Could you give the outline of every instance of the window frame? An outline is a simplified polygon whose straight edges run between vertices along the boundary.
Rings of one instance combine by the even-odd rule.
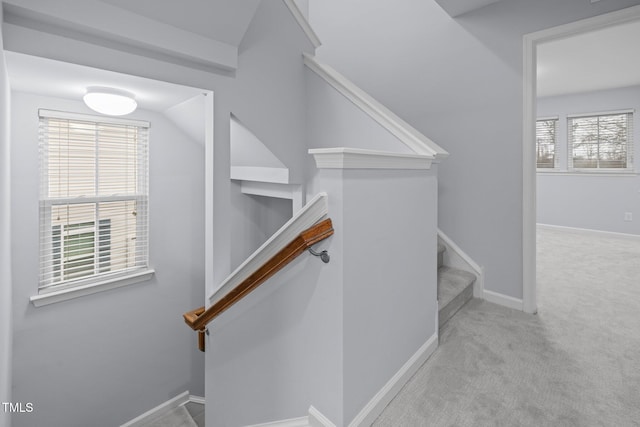
[[[39,126],[49,126],[42,121],[51,119],[75,121],[93,124],[97,126],[106,125],[133,126],[137,128],[136,138],[140,131],[144,132],[142,145],[136,142],[136,176],[140,176],[141,183],[136,184],[135,194],[82,196],[76,197],[49,197],[49,193],[43,195],[49,179],[48,160],[43,148],[48,142],[44,141],[45,137],[42,133],[38,138],[41,152],[40,169],[41,188],[40,193],[40,253],[50,254],[52,261],[50,265],[41,265],[38,286],[38,293],[30,298],[36,307],[147,280],[153,276],[154,271],[149,265],[149,225],[148,220],[149,198],[149,145],[150,123],[145,121],[40,109],[38,113]],[[62,258],[64,247],[64,232],[62,227],[58,231],[58,249],[54,248],[54,226],[52,222],[52,212],[55,206],[72,206],[81,204],[94,205],[97,211],[100,205],[112,202],[135,203],[135,224],[136,236],[144,236],[142,243],[136,238],[136,252],[142,255],[135,258],[135,265],[131,268],[109,272],[100,271],[102,263],[103,255],[99,246],[103,240],[101,230],[104,219],[96,213],[93,223],[94,260],[92,267],[94,271],[91,275],[64,280],[64,260],[54,260],[56,255]],[[44,271],[51,273],[56,267],[56,262],[63,280],[45,279]],[[111,223],[109,223],[109,257],[111,249]],[[100,146],[100,139],[95,138],[96,147]],[[96,177],[96,189],[100,181]],[[143,156],[141,165],[139,156]]]
[[[634,153],[635,144],[634,131],[635,109],[626,109],[624,110],[619,110],[574,114],[568,114],[566,117],[566,124],[567,128],[566,133],[567,171],[573,174],[611,174],[615,175],[624,174],[635,174]],[[574,145],[572,135],[572,121],[576,119],[587,118],[594,118],[598,119],[598,130],[600,127],[600,118],[610,116],[616,116],[619,115],[627,115],[625,154],[626,156],[626,167],[622,168],[609,167],[609,168],[597,166],[592,168],[586,167],[575,167],[574,162]],[[596,160],[599,164],[602,160],[599,155]],[[597,143],[599,148],[601,143],[599,137]]]
[[[536,170],[539,172],[550,172],[559,170],[559,149],[558,151],[559,144],[558,140],[559,124],[559,116],[551,116],[547,117],[540,117],[536,119],[536,133],[535,137],[536,145]],[[542,122],[545,121],[554,121],[554,137],[553,142],[554,150],[553,165],[550,167],[540,167],[538,160],[539,144],[537,130],[537,126],[538,122]]]

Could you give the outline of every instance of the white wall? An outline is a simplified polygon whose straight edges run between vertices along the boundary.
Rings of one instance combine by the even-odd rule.
[[[582,0],[502,1],[454,19],[442,10],[434,0],[404,0],[372,3],[363,1],[310,0],[310,21],[324,45],[317,51],[320,59],[332,66],[449,152],[451,156],[441,164],[439,175],[439,227],[486,270],[485,288],[516,298],[522,298],[522,92],[522,38],[524,34],[640,3],[636,0],[614,0],[592,3]]]
[[[11,256],[10,177],[11,168],[10,157],[10,93],[9,84],[4,56],[4,52],[0,50],[0,387],[0,402],[11,402],[12,344],[12,289]],[[0,427],[10,427],[10,415],[0,408]],[[0,6],[0,48],[3,46],[2,31],[2,9]]]
[[[146,111],[134,112],[131,117],[151,122],[150,147],[150,265],[156,272],[151,281],[37,308],[29,302],[29,297],[37,294],[38,278],[38,108],[90,113],[81,102],[13,92],[11,105],[12,117],[12,231],[20,238],[13,241],[14,296],[14,400],[33,403],[34,411],[30,414],[14,415],[14,426],[54,425],[77,426],[114,426],[125,422],[186,390],[199,396],[204,393],[203,367],[205,358],[198,352],[194,334],[183,325],[181,314],[201,304],[204,287],[204,177],[203,146],[184,135],[162,115]]]
[[[640,176],[635,174],[601,176],[597,174],[561,174],[550,172],[537,174],[537,222],[547,224],[633,234],[640,234]],[[637,154],[640,148],[640,86],[569,95],[539,98],[537,102],[538,117],[558,116],[559,120],[558,124],[557,145],[561,170],[567,171],[567,115],[581,113],[594,113],[630,109],[634,109],[633,138]],[[631,212],[635,217],[633,221],[624,221],[624,212]],[[639,166],[636,159],[636,171]]]

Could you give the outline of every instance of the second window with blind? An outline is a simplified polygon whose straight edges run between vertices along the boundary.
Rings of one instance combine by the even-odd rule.
[[[633,111],[618,111],[605,113],[576,115],[568,115],[566,120],[566,139],[560,138],[558,130],[559,118],[541,118],[536,121],[536,129],[537,168],[541,171],[552,170],[575,172],[601,171],[616,172],[626,172],[633,171],[633,153],[634,149],[633,132]],[[558,152],[562,152],[566,157],[564,161],[559,161]]]
[[[119,278],[148,268],[148,144],[149,124],[145,122],[60,112],[40,109],[40,173],[41,177],[40,200],[40,271],[39,294]]]

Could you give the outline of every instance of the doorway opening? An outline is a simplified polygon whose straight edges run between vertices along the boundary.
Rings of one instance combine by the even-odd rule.
[[[523,306],[525,312],[537,313],[536,274],[536,236],[538,203],[537,196],[538,185],[537,180],[537,167],[538,154],[536,140],[536,120],[539,116],[537,99],[538,91],[538,72],[543,73],[538,67],[538,51],[545,45],[592,32],[623,25],[640,20],[640,5],[629,8],[526,35],[524,39],[523,76],[524,85],[523,90],[524,105],[523,112],[523,266]],[[566,165],[570,165],[574,157],[567,155],[569,149],[564,149],[564,160],[561,152],[557,160],[558,172],[562,173],[562,162]],[[576,116],[584,115],[588,111],[575,111]],[[623,111],[605,111],[604,113],[619,113],[623,115]],[[597,115],[604,111],[591,111]],[[556,117],[544,117],[551,120]],[[568,144],[566,137],[563,143]],[[563,166],[567,174],[567,166]]]

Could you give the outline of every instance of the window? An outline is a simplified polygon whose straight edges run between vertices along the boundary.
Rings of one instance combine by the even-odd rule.
[[[602,169],[627,170],[632,168],[633,143],[632,139],[633,131],[633,112],[623,112],[584,116],[568,116],[569,160],[569,169],[586,169],[597,170]]]
[[[96,255],[96,238],[95,221],[76,224],[55,225],[52,227],[53,272],[55,279],[69,280],[93,275]],[[108,272],[110,268],[110,247],[111,231],[110,227],[111,219],[100,220],[97,236],[98,240],[97,248],[98,262],[98,272]]]
[[[555,168],[557,131],[558,119],[556,118],[551,118],[549,119],[538,119],[536,123],[536,138],[537,160],[537,168]]]
[[[40,171],[41,178],[40,201],[40,294],[93,283],[112,278],[119,278],[148,268],[148,123],[137,121],[40,110]]]

